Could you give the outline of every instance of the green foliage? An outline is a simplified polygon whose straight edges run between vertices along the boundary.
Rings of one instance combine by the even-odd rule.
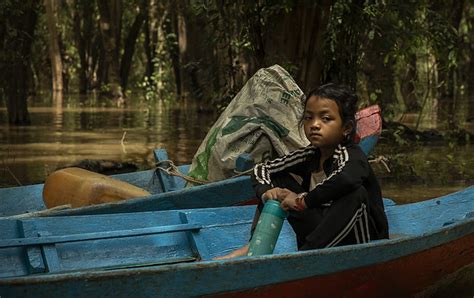
[[[137,86],[144,91],[145,100],[149,101],[161,99],[170,100],[175,98],[175,87],[176,89],[170,54],[170,48],[177,47],[177,36],[173,33],[169,33],[164,36],[164,40],[162,40],[164,46],[156,48],[155,57],[152,61],[155,70],[151,76],[145,76],[142,82],[138,82]]]
[[[268,66],[263,64],[265,55],[263,46],[267,26],[274,26],[270,22],[274,16],[280,13],[288,13],[294,6],[296,2],[291,0],[255,1],[240,0],[236,1],[218,1],[196,0],[187,8],[191,15],[204,22],[202,37],[209,50],[213,53],[213,60],[219,62],[215,65],[205,65],[211,69],[212,76],[207,78],[200,77],[204,84],[214,86],[210,101],[219,105],[226,105],[230,100],[241,88],[244,82],[238,81],[242,71],[241,62],[251,62],[256,64],[258,68]],[[291,65],[292,64],[280,61],[278,63]],[[257,69],[251,69],[251,74]]]
[[[403,78],[406,66],[414,68],[418,74],[405,84],[414,84],[419,103],[411,106],[422,106],[436,94],[435,90],[447,82],[436,83],[436,75],[442,74],[459,67],[460,53],[458,28],[454,27],[453,16],[456,12],[452,9],[457,7],[457,1],[372,1],[343,0],[335,2],[332,8],[326,35],[324,81],[339,81],[354,86],[365,85],[368,89],[365,94],[370,102],[382,105],[384,116],[389,117],[401,111],[397,103],[391,102],[395,92],[391,91],[395,82],[383,78],[391,73],[395,74],[395,78]],[[428,64],[437,64],[437,70],[429,74],[423,72],[423,68]],[[404,97],[413,98],[402,90],[397,93]],[[373,60],[382,55],[381,62]],[[412,63],[420,59],[418,66]],[[394,67],[403,63],[405,67]],[[429,69],[436,66],[428,65]]]

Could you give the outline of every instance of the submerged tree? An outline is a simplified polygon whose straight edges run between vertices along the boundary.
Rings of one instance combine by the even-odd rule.
[[[44,0],[44,6],[45,6],[48,29],[48,46],[50,59],[51,63],[52,77],[52,85],[53,97],[61,97],[63,89],[63,77],[62,75],[63,71],[61,55],[59,44],[58,35],[58,31],[56,27],[58,22],[57,13],[57,8],[58,4],[56,0]]]
[[[112,99],[121,100],[124,98],[122,90],[120,76],[120,54],[122,19],[122,1],[118,0],[97,0],[100,17],[99,21],[100,25],[99,25],[102,41],[102,51],[99,63],[99,75],[100,81],[106,85],[104,89]]]
[[[78,68],[79,92],[81,94],[85,94],[97,86],[97,78],[96,74],[99,56],[100,43],[100,39],[95,18],[97,15],[96,1],[92,0],[73,0],[71,4],[68,7],[69,15],[72,20],[73,38],[78,55]]]
[[[31,48],[34,38],[37,16],[39,6],[38,1],[31,0],[29,1],[3,1],[0,5],[0,18],[4,24],[0,29],[0,85],[1,91],[7,103],[9,123],[20,125],[30,124],[30,120],[27,107],[27,99],[29,88],[29,76],[30,68]]]

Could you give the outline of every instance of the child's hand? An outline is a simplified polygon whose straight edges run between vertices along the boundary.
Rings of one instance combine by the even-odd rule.
[[[286,211],[291,210],[298,211],[302,211],[306,209],[307,209],[307,207],[301,195],[306,195],[306,193],[299,194],[299,195],[293,192],[290,192],[281,203],[281,207]]]
[[[284,199],[281,203],[281,205],[280,205],[285,211],[294,210],[299,210],[297,204],[296,205],[296,200],[297,194],[293,192],[290,192]]]
[[[291,191],[285,188],[282,188],[276,187],[265,192],[264,194],[264,198],[267,200],[277,200],[281,202],[283,201],[288,194],[292,193]]]

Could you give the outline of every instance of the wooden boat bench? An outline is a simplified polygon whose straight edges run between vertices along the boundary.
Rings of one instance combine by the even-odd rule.
[[[238,207],[164,211],[87,216],[47,217],[18,220],[0,220],[0,278],[26,275],[89,270],[103,270],[160,265],[213,259],[211,258],[223,255],[247,243],[255,206]],[[285,221],[275,252],[283,253],[297,251],[295,236],[289,224]]]

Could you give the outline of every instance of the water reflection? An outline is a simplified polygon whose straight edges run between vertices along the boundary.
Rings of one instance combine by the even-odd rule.
[[[104,107],[100,108],[87,107],[81,108],[56,105],[49,107],[30,107],[30,111],[32,122],[32,126],[9,127],[6,121],[6,109],[0,109],[0,154],[1,168],[9,168],[23,185],[42,182],[46,176],[59,167],[70,165],[85,159],[105,159],[135,163],[142,169],[152,167],[154,159],[152,153],[155,148],[166,148],[171,158],[178,163],[189,163],[201,141],[216,118],[213,113],[198,113],[196,107],[190,103],[171,105],[159,102],[151,108],[144,106],[121,108]],[[0,171],[0,187],[16,185],[16,180],[6,171]]]

